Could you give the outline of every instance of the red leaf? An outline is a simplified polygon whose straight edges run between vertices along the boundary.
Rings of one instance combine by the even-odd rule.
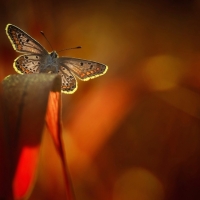
[[[17,166],[14,179],[13,182],[13,189],[14,197],[18,199],[19,198],[23,197],[28,191],[31,183],[32,182],[34,181],[34,177],[38,162],[39,146],[40,145],[33,147],[23,147],[23,148],[20,155]],[[31,187],[30,191],[32,189]]]
[[[62,163],[63,171],[64,176],[66,185],[66,192],[67,200],[72,200],[75,198],[74,195],[72,187],[69,187],[72,185],[71,182],[69,174],[67,168],[67,166],[65,158],[64,150],[62,142],[61,133],[61,129],[60,110],[60,95],[57,91],[57,93],[50,92],[49,98],[47,111],[46,116],[46,120],[47,126],[51,134],[56,148],[60,157]]]
[[[6,78],[2,84],[2,90],[0,86],[0,158],[0,199],[8,199],[27,197],[28,193],[33,187],[38,163],[38,157],[42,135],[45,124],[45,117],[46,115],[47,125],[52,134],[55,145],[62,160],[64,174],[67,185],[67,196],[69,200],[71,200],[73,195],[69,186],[69,178],[66,170],[66,166],[63,149],[61,141],[60,114],[60,89],[61,81],[60,76],[45,74],[32,74],[30,75],[12,75]]]

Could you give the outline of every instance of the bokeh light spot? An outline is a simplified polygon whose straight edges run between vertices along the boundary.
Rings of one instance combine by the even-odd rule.
[[[173,88],[179,83],[182,76],[185,72],[183,64],[180,59],[176,57],[168,55],[158,55],[160,56],[155,56],[150,58],[145,61],[144,66],[144,75],[146,78],[148,82],[149,87],[153,90],[165,90]]]
[[[132,168],[121,175],[115,184],[114,189],[113,199],[116,200],[162,200],[164,195],[163,187],[160,181],[149,171],[143,168]]]

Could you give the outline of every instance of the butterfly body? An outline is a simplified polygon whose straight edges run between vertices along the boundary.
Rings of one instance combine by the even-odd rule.
[[[40,71],[38,72],[43,73],[45,72],[50,73],[58,73],[59,71],[59,65],[58,61],[57,57],[58,59],[58,54],[54,51],[45,56],[43,61],[44,62],[40,63]]]
[[[34,73],[56,73],[61,75],[62,80],[62,84],[61,89],[63,93],[72,93],[76,91],[77,87],[77,82],[75,76],[76,76],[81,80],[86,81],[90,79],[95,78],[104,74],[105,74],[108,68],[106,65],[94,61],[90,61],[76,58],[63,57],[59,57],[56,51],[48,52],[40,43],[35,40],[21,29],[9,23],[6,27],[6,32],[9,38],[14,49],[19,52],[24,54],[18,57],[14,61],[13,66],[16,71],[21,74]]]

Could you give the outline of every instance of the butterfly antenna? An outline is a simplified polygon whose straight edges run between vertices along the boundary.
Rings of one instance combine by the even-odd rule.
[[[40,31],[40,32],[46,40],[51,48],[53,51],[53,49],[49,41],[46,37],[43,31]]]
[[[80,46],[76,46],[78,47],[69,48],[58,51],[59,52],[72,49],[78,49],[83,47]]]

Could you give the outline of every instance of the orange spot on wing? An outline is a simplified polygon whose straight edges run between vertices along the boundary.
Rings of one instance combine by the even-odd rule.
[[[86,75],[83,73],[79,76],[84,77]]]

